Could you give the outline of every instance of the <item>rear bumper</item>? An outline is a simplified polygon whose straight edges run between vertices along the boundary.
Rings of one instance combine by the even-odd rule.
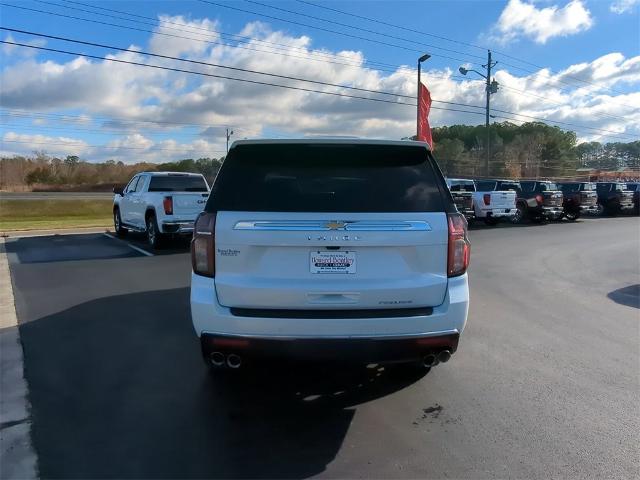
[[[349,318],[316,318],[296,318],[241,316],[233,315],[230,308],[220,305],[217,300],[214,279],[192,274],[191,293],[191,315],[195,332],[200,337],[204,348],[209,348],[222,338],[243,340],[235,343],[251,349],[251,354],[277,356],[305,356],[319,359],[328,356],[337,360],[353,358],[365,361],[399,361],[417,358],[435,349],[454,351],[466,324],[469,300],[467,275],[450,278],[444,302],[440,306],[433,307],[430,314],[403,317]]]
[[[245,359],[255,358],[281,359],[292,358],[311,361],[367,363],[388,363],[420,360],[430,353],[437,354],[445,349],[454,354],[458,346],[459,333],[455,330],[419,336],[395,337],[379,337],[323,338],[269,337],[226,335],[204,333],[200,336],[202,355],[208,359],[213,352],[220,352],[226,355],[232,353],[240,355]]]
[[[499,208],[491,209],[481,209],[477,217],[486,218],[484,217],[502,218],[506,218],[513,217],[516,213],[516,207],[512,208],[505,208],[497,209]]]
[[[560,218],[563,214],[563,207],[559,206],[543,206],[542,208],[542,212],[545,217],[555,219]]]
[[[164,233],[185,234],[189,234],[193,232],[194,228],[194,220],[184,220],[182,221],[168,221],[162,222],[162,232]]]
[[[581,205],[580,207],[580,211],[583,213],[597,213],[598,211],[597,203],[593,205]]]

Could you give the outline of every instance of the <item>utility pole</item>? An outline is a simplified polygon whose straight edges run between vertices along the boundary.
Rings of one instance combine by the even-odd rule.
[[[491,79],[491,70],[498,62],[492,62],[492,55],[490,50],[488,50],[488,60],[486,65],[482,66],[486,68],[486,75],[473,69],[468,69],[463,66],[459,67],[459,71],[462,75],[466,75],[470,70],[482,77],[486,80],[486,116],[485,127],[486,131],[485,160],[485,175],[489,178],[489,166],[491,153],[490,152],[490,95],[498,92],[498,82]]]
[[[492,51],[488,50],[488,60],[486,66],[487,70],[486,79],[486,119],[485,123],[486,131],[486,148],[485,169],[485,173],[486,177],[489,177],[490,149],[490,107],[491,85],[491,71],[492,65],[491,52]]]
[[[228,128],[226,128],[226,152],[225,159],[227,154],[228,156],[229,146],[229,142],[231,135],[233,135],[234,132]]]

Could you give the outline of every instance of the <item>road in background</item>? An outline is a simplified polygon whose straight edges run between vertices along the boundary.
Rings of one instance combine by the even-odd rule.
[[[113,199],[113,193],[109,192],[0,192],[0,200],[80,200],[96,200]]]
[[[468,326],[453,360],[425,375],[399,375],[393,369],[357,369],[303,368],[294,362],[264,365],[235,382],[211,378],[202,362],[189,318],[189,256],[182,247],[146,257],[124,243],[99,234],[7,239],[7,249],[12,272],[34,423],[33,437],[42,477],[216,478],[243,477],[484,478],[638,478],[640,431],[639,339],[640,227],[639,218],[610,218],[560,224],[472,230],[471,307]]]

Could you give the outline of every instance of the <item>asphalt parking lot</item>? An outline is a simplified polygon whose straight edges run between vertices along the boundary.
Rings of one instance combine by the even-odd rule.
[[[264,365],[234,381],[211,378],[202,362],[189,318],[189,258],[185,245],[176,245],[151,257],[118,239],[96,234],[7,239],[6,247],[12,278],[32,411],[32,437],[41,478],[297,478],[314,476],[336,478],[638,478],[640,454],[640,348],[640,218],[602,218],[573,223],[472,230],[471,305],[468,327],[452,360],[424,375],[400,375],[389,369],[368,368],[339,370],[320,365],[310,369],[293,363]],[[144,242],[133,236],[131,244],[144,250]]]

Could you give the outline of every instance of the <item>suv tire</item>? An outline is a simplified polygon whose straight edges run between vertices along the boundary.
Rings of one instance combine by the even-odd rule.
[[[114,226],[114,230],[116,234],[116,235],[121,237],[126,235],[128,231],[127,230],[127,229],[123,227],[120,212],[118,208],[116,208],[113,212]]]

